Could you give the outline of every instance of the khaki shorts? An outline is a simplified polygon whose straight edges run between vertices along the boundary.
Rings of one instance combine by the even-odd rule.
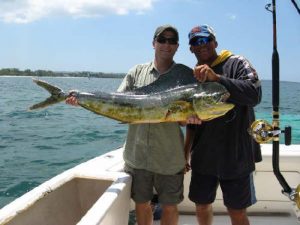
[[[151,172],[146,170],[140,169],[135,169],[125,166],[124,170],[132,176],[132,181],[131,196],[133,200],[137,203],[142,203],[149,202],[153,198],[154,190],[157,192],[158,198],[159,203],[164,204],[179,204],[183,199],[183,181],[184,175],[183,171],[180,172],[174,175],[164,175]]]

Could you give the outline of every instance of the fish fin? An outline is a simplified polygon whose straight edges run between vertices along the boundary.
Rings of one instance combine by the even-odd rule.
[[[191,103],[186,101],[180,100],[178,101],[176,101],[171,104],[167,111],[166,116],[165,114],[165,119],[169,118],[171,114],[172,114],[179,111],[184,111],[186,109],[191,107]]]
[[[51,95],[56,94],[58,94],[62,92],[63,91],[59,88],[46,82],[46,81],[35,79],[33,79],[33,83],[34,81],[38,86],[42,87],[48,91]]]
[[[29,106],[29,110],[33,110],[47,107],[48,106],[55,104],[61,101],[61,100],[56,99],[58,98],[53,98],[52,96],[46,99],[46,100],[31,106],[30,108]]]
[[[44,108],[50,105],[52,105],[60,102],[66,99],[68,95],[65,94],[61,89],[46,82],[41,80],[35,79],[32,80],[39,86],[47,90],[51,95],[50,97],[45,100],[30,107],[29,106],[29,110],[39,109],[40,108]]]

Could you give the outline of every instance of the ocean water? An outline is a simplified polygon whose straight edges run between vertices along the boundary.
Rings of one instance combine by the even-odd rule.
[[[42,110],[28,111],[28,107],[47,98],[49,94],[44,90],[33,83],[31,77],[0,77],[0,208],[50,178],[76,165],[121,146],[124,142],[127,130],[127,125],[118,122],[92,113],[79,107],[72,107],[62,103]],[[286,82],[281,82],[281,128],[287,125],[292,125],[292,144],[300,144],[300,98],[300,83]],[[76,89],[83,91],[92,91],[99,90],[109,92],[116,90],[122,79],[76,78],[41,78],[60,87],[65,90]],[[272,112],[271,81],[263,81],[263,99],[261,104],[256,107],[257,118],[265,119],[271,122]]]

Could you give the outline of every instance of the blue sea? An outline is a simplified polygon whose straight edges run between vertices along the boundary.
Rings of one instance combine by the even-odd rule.
[[[0,202],[0,208],[50,178],[76,165],[121,146],[124,142],[128,126],[118,122],[92,113],[79,107],[72,107],[62,103],[42,110],[28,111],[28,107],[43,100],[48,97],[48,93],[33,83],[31,77],[0,77]],[[300,83],[286,82],[281,82],[281,128],[287,125],[292,125],[292,144],[300,144],[300,97]],[[109,92],[116,90],[122,79],[98,78],[54,78],[44,77],[43,79],[66,90],[76,89],[89,92],[98,90]],[[262,81],[263,91],[263,99],[261,104],[256,107],[257,118],[265,119],[271,122],[272,116],[272,108],[271,81]]]

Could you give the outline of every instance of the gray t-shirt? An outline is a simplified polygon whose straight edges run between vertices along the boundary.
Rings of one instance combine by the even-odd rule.
[[[143,124],[130,124],[128,130],[127,139],[125,143],[123,157],[126,164],[132,168],[143,169],[156,173],[169,175],[177,173],[184,169],[185,164],[185,160],[183,147],[184,143],[184,137],[180,125],[176,122],[165,122],[167,123]],[[118,89],[118,92],[122,92],[131,91],[137,88],[150,84],[156,80],[161,76],[170,76],[170,79],[180,76],[179,83],[186,84],[194,82],[193,73],[192,69],[184,65],[175,63],[163,74],[161,74],[155,69],[154,62],[144,64],[139,64],[131,69],[126,76]]]

